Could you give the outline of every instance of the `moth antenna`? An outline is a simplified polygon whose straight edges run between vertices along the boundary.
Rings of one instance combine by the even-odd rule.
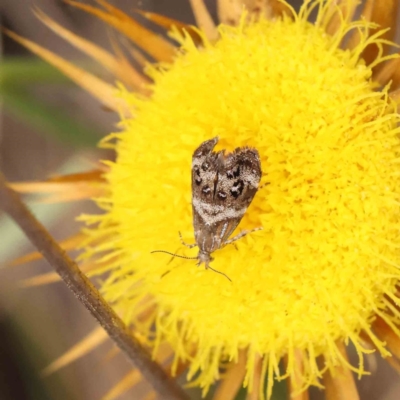
[[[186,259],[196,260],[199,258],[197,257],[191,257],[183,256],[166,251],[162,250],[155,250],[150,252],[151,253],[164,253],[172,256],[175,257]],[[222,275],[226,277],[231,283],[233,281],[224,273],[213,268],[208,265],[207,268],[208,269],[212,270],[212,271]],[[168,271],[161,276],[163,277],[171,271]]]
[[[224,276],[231,282],[233,281],[224,273],[220,271],[216,270],[208,265],[207,268],[208,269],[209,269]]]
[[[151,253],[163,253],[171,255],[174,257],[182,258],[185,259],[189,259],[196,260],[199,258],[197,257],[189,257],[180,255],[170,252],[162,250],[155,250],[150,252]]]

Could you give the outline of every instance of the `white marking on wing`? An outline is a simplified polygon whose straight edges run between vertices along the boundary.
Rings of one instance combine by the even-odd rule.
[[[236,210],[231,208],[227,208],[223,206],[214,205],[203,202],[199,199],[193,198],[192,201],[193,206],[208,226],[209,225],[228,219],[237,218],[241,218],[247,210],[247,207],[243,207],[242,209]],[[210,215],[211,212],[215,212],[217,209],[218,215]]]
[[[220,239],[221,241],[224,236],[228,226],[228,222],[225,222],[225,224],[223,226],[220,237]]]

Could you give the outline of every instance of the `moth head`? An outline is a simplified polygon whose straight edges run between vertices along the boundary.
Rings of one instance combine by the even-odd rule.
[[[200,266],[201,264],[205,264],[205,269],[210,268],[209,264],[212,260],[213,262],[213,257],[211,256],[209,252],[207,252],[199,251],[198,257],[198,261],[197,265]]]

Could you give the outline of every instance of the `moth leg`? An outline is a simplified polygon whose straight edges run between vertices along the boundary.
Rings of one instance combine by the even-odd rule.
[[[238,249],[238,248],[236,244],[237,243],[231,242],[233,243],[225,243],[227,242],[223,243],[223,247],[228,244],[232,244],[237,251]]]
[[[179,233],[180,240],[183,245],[189,248],[194,248],[196,245],[196,243],[192,244],[188,244],[185,242],[184,241],[182,237],[180,230],[178,233]]]
[[[232,238],[224,242],[223,245],[225,246],[229,244],[232,244],[243,237],[250,233],[264,229],[262,227],[258,227],[250,230],[246,230],[241,232]]]

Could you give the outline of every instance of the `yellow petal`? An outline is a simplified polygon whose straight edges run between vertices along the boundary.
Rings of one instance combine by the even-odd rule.
[[[289,6],[285,3],[284,3],[279,0],[269,0],[269,1],[272,11],[274,17],[280,17],[284,15],[291,16],[292,16],[292,13]]]
[[[239,358],[237,363],[232,363],[232,365],[224,377],[217,389],[214,395],[213,400],[233,400],[243,383],[244,375],[245,377],[246,357],[245,353],[242,349],[239,354]]]
[[[353,374],[348,368],[344,367],[336,367],[333,372],[328,370],[324,375],[324,379],[325,391],[326,400],[359,400],[359,396],[356,387]],[[338,343],[337,346],[340,352],[346,360],[348,360],[346,351],[345,347],[343,343]]]
[[[354,15],[356,8],[358,4],[358,0],[339,0],[335,2],[330,6],[331,17],[329,22],[326,27],[326,32],[331,35],[334,35],[343,24],[343,20],[347,21],[351,21]]]
[[[134,11],[155,24],[168,30],[170,30],[174,27],[181,33],[187,32],[190,36],[195,44],[199,45],[202,43],[202,39],[197,30],[192,26],[159,14],[154,13],[137,9]]]
[[[21,193],[33,193],[44,192],[51,193],[51,195],[45,196],[36,201],[43,204],[49,204],[67,202],[89,199],[100,197],[103,192],[102,187],[87,186],[82,183],[56,183],[52,184],[40,182],[33,183],[17,183],[9,185]]]
[[[249,20],[257,19],[261,16],[265,18],[270,19],[284,15],[293,15],[288,5],[278,0],[218,0],[217,7],[218,16],[220,21],[225,24],[234,26],[238,26],[243,12],[245,10],[247,11]]]
[[[382,318],[378,317],[373,324],[373,329],[376,333],[379,338],[384,342],[386,342],[388,348],[393,355],[400,359],[400,338]]]
[[[81,233],[78,233],[60,242],[59,243],[63,250],[69,250],[74,249],[80,245],[85,237],[85,235]],[[13,260],[8,266],[15,266],[25,264],[29,262],[37,260],[43,257],[41,253],[37,252],[32,252]]]
[[[45,285],[61,281],[61,278],[58,273],[54,272],[50,272],[44,274],[38,275],[21,281],[19,286],[26,287],[32,287]],[[91,270],[100,268],[98,263],[90,262],[92,263],[85,263],[80,265],[81,270],[86,273]],[[36,255],[37,254],[41,257],[39,253],[31,253]]]
[[[61,280],[61,277],[55,272],[49,272],[49,273],[38,275],[28,279],[21,281],[20,286],[23,287],[32,287],[46,285],[48,284],[57,282]]]
[[[141,376],[140,371],[135,369],[128,373],[102,397],[102,400],[112,400],[120,396],[126,392],[140,381],[142,377]]]
[[[300,389],[304,386],[303,369],[304,371],[303,364],[303,360],[304,354],[299,350],[295,350],[293,358],[294,365],[293,372],[289,377],[289,381],[288,386],[289,396],[291,400],[308,400],[309,396],[308,391],[303,391],[299,393],[299,389]],[[285,359],[286,363],[287,365],[287,359]]]
[[[81,173],[76,173],[64,175],[59,175],[48,178],[45,182],[79,182],[84,181],[86,182],[91,181],[95,181],[100,182],[104,181],[103,174],[108,169],[102,166],[102,168],[89,171]]]
[[[395,89],[397,90],[392,91],[389,95],[391,99],[395,102],[400,105],[400,89]]]
[[[114,110],[123,110],[128,115],[130,114],[126,103],[122,99],[115,97],[115,88],[102,80],[84,70],[77,67],[73,64],[44,48],[31,41],[24,38],[7,29],[3,28],[3,31],[10,37],[57,68],[77,84],[100,101],[100,102]]]
[[[243,12],[243,3],[238,0],[234,1],[228,0],[218,0],[217,5],[218,18],[223,24],[236,26],[239,25],[240,19]]]
[[[400,68],[400,58],[395,58],[397,59],[392,59],[387,61],[382,67],[378,73],[374,77],[374,81],[378,82],[382,86],[386,85],[389,81],[393,81],[392,82],[391,90],[395,89],[399,86],[400,78],[400,73],[398,72]]]
[[[201,30],[205,33],[206,37],[211,41],[214,41],[218,39],[218,32],[215,24],[212,19],[212,18],[205,5],[203,0],[190,0],[190,2],[197,24]]]
[[[378,72],[374,78],[374,80],[381,84],[382,86],[386,85],[391,80],[391,90],[393,91],[397,90],[400,86],[400,58],[396,58],[390,60],[386,62]],[[396,53],[399,55],[400,57],[400,53]]]
[[[63,27],[57,23],[40,10],[36,10],[35,13],[38,19],[60,36],[73,45],[97,61],[121,81],[126,84],[139,91],[149,80],[137,71],[134,68],[131,64],[123,62],[105,50],[100,47]]]
[[[104,181],[103,176],[104,170],[94,170],[89,172],[52,177],[44,181],[19,182],[11,183],[10,186],[15,190],[21,193],[35,193],[43,195],[45,193],[50,193],[51,195],[40,199],[39,202],[45,204],[75,201],[101,196],[103,192],[103,185],[97,184]]]
[[[72,0],[66,0],[67,3],[94,15],[122,33],[150,55],[159,61],[171,62],[175,53],[175,47],[165,39],[151,31],[145,28],[126,14],[104,1],[98,0],[98,1],[108,12],[89,5]]]
[[[142,399],[145,400],[155,400],[156,398],[157,397],[155,392],[152,392],[148,394]]]
[[[72,202],[90,199],[96,198],[100,197],[103,193],[102,189],[96,188],[86,187],[79,185],[63,185],[63,193],[56,193],[43,198],[37,201],[42,204],[52,204],[61,203]]]
[[[67,352],[53,362],[41,372],[45,376],[49,375],[79,358],[85,355],[95,348],[108,339],[107,333],[100,327],[96,327],[91,333],[78,343],[74,346]]]
[[[385,33],[381,38],[388,40],[393,40],[395,36],[396,30],[395,32],[397,14],[398,8],[398,0],[387,0],[383,1],[375,0],[368,0],[369,2],[373,2],[372,9],[371,17],[371,21],[378,24],[382,28],[390,28],[390,30]],[[370,44],[365,50],[362,56],[368,65],[375,59],[378,54],[378,48],[376,44]],[[384,49],[388,51],[390,46],[384,45]],[[372,35],[377,31],[373,30],[369,33]]]
[[[361,40],[360,30],[355,29],[350,32],[349,37],[349,38],[344,45],[344,48],[347,49],[352,50],[358,46]],[[367,0],[363,6],[362,10],[360,14],[360,19],[367,21],[365,22],[370,22],[372,18],[374,0]]]
[[[126,392],[142,380],[142,376],[139,370],[136,369],[131,371],[122,378],[111,390],[107,392],[103,398],[103,400],[113,400],[120,396]],[[157,357],[157,361],[161,364],[165,362],[171,355],[172,353],[171,349],[164,346]]]
[[[260,356],[256,356],[254,368],[253,377],[250,381],[252,382],[252,391],[247,393],[246,400],[258,400],[259,398],[260,391],[263,389],[263,385],[264,381],[262,374],[262,359]]]
[[[115,346],[109,350],[104,356],[101,364],[105,364],[106,363],[113,359],[113,358],[119,354],[120,354],[121,350],[116,346]]]

